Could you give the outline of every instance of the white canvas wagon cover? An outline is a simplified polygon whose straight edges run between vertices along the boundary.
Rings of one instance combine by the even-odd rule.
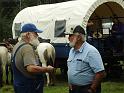
[[[20,29],[20,25],[21,26],[26,23],[34,23],[39,29],[43,30],[43,33],[39,34],[40,37],[48,39],[51,39],[51,42],[56,43],[64,43],[68,42],[66,36],[58,37],[55,36],[55,31],[57,27],[56,25],[59,24],[58,26],[63,27],[65,33],[66,32],[70,32],[72,27],[73,28],[76,25],[82,25],[85,29],[87,25],[89,19],[102,18],[116,17],[115,16],[117,17],[119,21],[124,22],[123,18],[124,14],[124,1],[122,0],[73,0],[75,1],[61,2],[63,3],[49,4],[41,5],[30,7],[28,7],[20,11],[15,18],[13,22],[12,28],[13,38],[16,38]],[[57,34],[59,34],[58,32]]]

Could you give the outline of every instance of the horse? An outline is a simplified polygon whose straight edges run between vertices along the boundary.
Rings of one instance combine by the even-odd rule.
[[[7,38],[9,39],[3,39],[3,41],[4,42],[0,43],[0,85],[2,88],[3,83],[6,82],[6,84],[9,84],[9,76],[11,76],[11,84],[13,81],[13,72],[11,66],[11,53],[14,45],[18,42],[17,39]],[[12,75],[9,75],[9,71],[10,73]],[[4,77],[6,80],[6,81],[3,79]]]
[[[4,82],[4,78],[6,77],[6,83],[8,83],[8,75],[7,74],[9,73],[6,71],[6,67],[7,65],[10,65],[10,62],[11,62],[11,55],[10,52],[8,52],[8,49],[4,46],[3,45],[0,45],[0,85],[2,87],[3,84]],[[7,76],[7,77],[6,76]]]
[[[40,62],[41,62],[43,67],[45,67],[49,65],[53,66],[54,68],[55,54],[55,48],[49,43],[40,43],[37,47],[37,52],[39,56]],[[46,84],[47,82],[47,86],[53,86],[55,82],[55,72],[51,73],[46,73],[47,80]]]

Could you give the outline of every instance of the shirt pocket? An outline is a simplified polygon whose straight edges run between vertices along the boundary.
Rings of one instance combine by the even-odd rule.
[[[68,59],[67,62],[67,66],[70,66],[72,59]]]
[[[82,67],[83,63],[82,59],[77,59],[76,62],[76,70],[78,71],[82,70],[83,66]]]

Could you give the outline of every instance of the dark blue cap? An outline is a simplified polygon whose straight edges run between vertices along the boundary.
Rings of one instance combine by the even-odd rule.
[[[74,31],[72,27],[71,30],[68,34],[68,32],[65,33],[65,35],[70,35],[76,33],[80,33],[86,35],[85,31],[82,26],[78,25],[74,28]]]
[[[85,30],[79,25],[75,27],[73,33],[80,33],[85,35]]]
[[[24,24],[22,27],[21,32],[20,30],[21,33],[30,32],[42,33],[44,31],[42,31],[38,29],[37,29],[35,25],[31,23],[26,23],[28,24]]]

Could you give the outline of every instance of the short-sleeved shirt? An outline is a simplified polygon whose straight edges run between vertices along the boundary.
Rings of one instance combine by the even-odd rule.
[[[104,70],[104,68],[101,56],[97,49],[85,41],[80,48],[81,49],[76,50],[73,48],[70,50],[69,57],[67,61],[68,69],[68,80],[70,84],[79,85],[79,86],[84,85],[91,84],[94,78],[95,74],[96,73]]]
[[[26,66],[30,65],[31,64],[35,65],[39,65],[38,58],[35,54],[35,52],[33,48],[34,47],[29,44],[25,44],[24,43],[26,42],[21,41],[17,43],[14,47],[13,52],[13,56],[15,52],[20,45],[24,44],[24,45],[21,47],[20,48],[16,54],[15,60],[15,64],[18,70],[22,72],[25,76],[32,77],[33,75],[26,70]]]

